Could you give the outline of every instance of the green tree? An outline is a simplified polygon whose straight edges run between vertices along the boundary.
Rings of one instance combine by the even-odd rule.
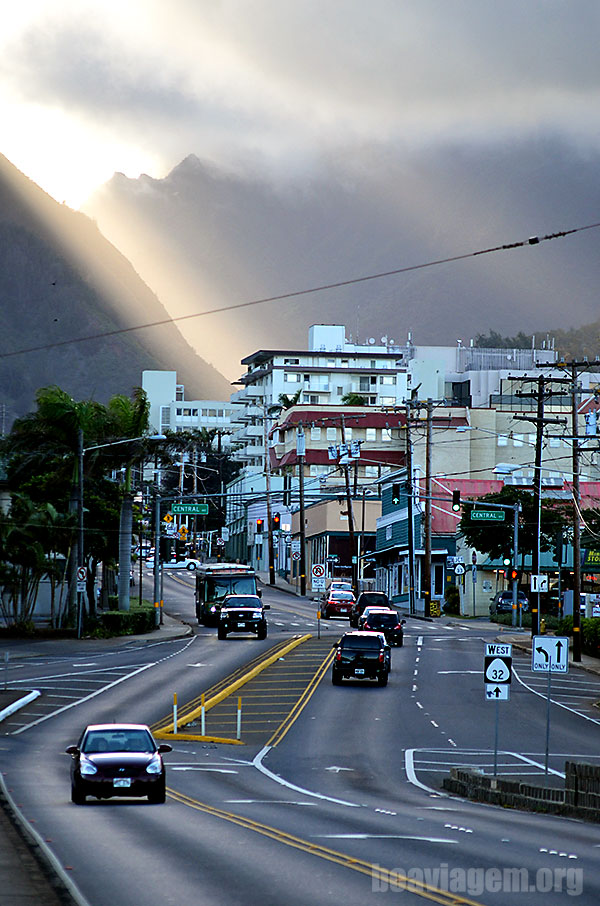
[[[348,392],[342,397],[341,401],[343,405],[348,406],[362,406],[367,405],[366,399],[359,394],[352,392]]]
[[[512,512],[505,510],[505,521],[492,523],[472,521],[470,515],[474,505],[469,503],[462,503],[462,517],[457,528],[470,546],[482,552],[488,553],[492,559],[498,559],[513,552],[513,538],[514,530]],[[519,551],[522,565],[525,554],[531,554],[537,544],[537,513],[533,494],[522,489],[506,486],[499,492],[486,495],[478,499],[476,507],[485,508],[485,503],[497,503],[512,506],[519,503],[521,507],[519,518]],[[540,551],[548,551],[553,549],[557,532],[561,528],[565,529],[569,524],[570,515],[564,504],[551,499],[543,499],[541,505]]]

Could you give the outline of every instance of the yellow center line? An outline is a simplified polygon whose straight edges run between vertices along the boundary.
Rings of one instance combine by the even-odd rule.
[[[376,867],[369,862],[309,841],[263,823],[203,803],[168,787],[168,796],[183,805],[257,833],[272,840],[357,872],[372,878]],[[411,878],[396,871],[386,871],[377,865],[376,871],[398,887],[421,897],[446,906],[484,906],[481,903],[453,893],[449,893]]]

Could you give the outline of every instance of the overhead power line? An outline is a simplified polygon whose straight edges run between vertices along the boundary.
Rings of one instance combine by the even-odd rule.
[[[238,310],[258,305],[295,298],[315,293],[323,292],[398,275],[502,251],[506,251],[533,245],[600,227],[600,222],[540,236],[533,236],[527,239],[412,265],[405,266],[389,270],[284,293],[179,316],[174,316],[152,322],[92,334],[77,338],[72,338],[6,352],[0,353],[1,359],[97,339],[103,339],[113,336],[190,320],[196,318]]]

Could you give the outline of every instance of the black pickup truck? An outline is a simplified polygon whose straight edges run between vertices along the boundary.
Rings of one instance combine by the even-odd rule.
[[[391,667],[390,647],[382,634],[371,632],[352,631],[344,634],[337,645],[332,666],[332,683],[339,686],[344,678],[361,679],[375,679],[381,687],[387,685],[389,671]]]
[[[262,603],[261,598],[255,595],[229,595],[224,600],[220,610],[217,633],[219,641],[227,638],[228,633],[235,632],[254,633],[260,641],[266,638],[268,629],[265,611],[270,608],[270,605]]]

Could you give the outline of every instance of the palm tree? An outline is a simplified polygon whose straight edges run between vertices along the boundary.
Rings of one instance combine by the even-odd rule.
[[[341,398],[341,403],[346,406],[362,406],[366,405],[366,401],[364,397],[354,392],[348,392]]]

